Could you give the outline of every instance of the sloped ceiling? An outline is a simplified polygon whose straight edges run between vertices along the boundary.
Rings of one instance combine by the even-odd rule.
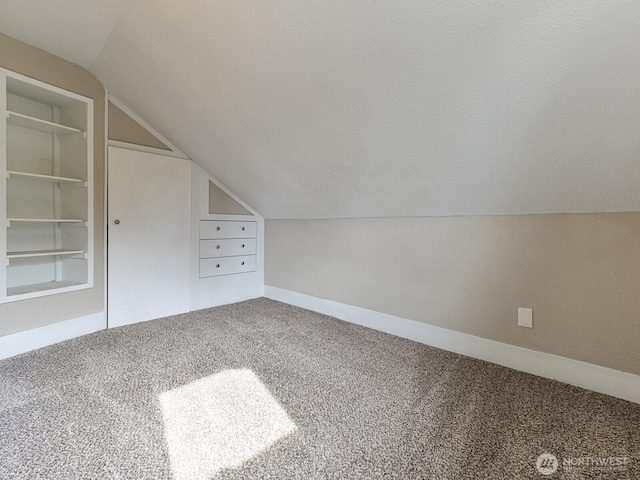
[[[35,20],[9,30],[0,20],[2,31],[85,65],[123,102],[267,218],[298,218],[616,211],[640,210],[640,16],[636,0],[543,2],[384,0],[316,0],[298,1],[254,0],[132,0],[96,54],[105,27],[127,2],[87,2],[109,12],[95,35],[80,33],[75,45],[67,45],[64,31],[74,32],[70,19],[56,17],[49,47],[42,44]],[[0,1],[3,17],[5,5],[81,3],[60,0]],[[81,12],[69,17],[81,21]]]
[[[100,53],[108,36],[132,0],[0,0],[0,32],[62,57],[72,62],[88,67],[93,63]]]

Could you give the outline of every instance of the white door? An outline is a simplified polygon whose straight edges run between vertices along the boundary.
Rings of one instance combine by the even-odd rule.
[[[109,328],[186,312],[189,310],[190,243],[190,161],[118,148],[108,147],[108,324]]]

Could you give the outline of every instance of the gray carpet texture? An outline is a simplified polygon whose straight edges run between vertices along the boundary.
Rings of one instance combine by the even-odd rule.
[[[640,478],[640,409],[639,405],[426,346],[267,299],[257,299],[95,333],[12,358],[0,361],[0,479],[440,479],[521,479]],[[535,465],[542,453],[554,454],[538,462],[545,475]]]

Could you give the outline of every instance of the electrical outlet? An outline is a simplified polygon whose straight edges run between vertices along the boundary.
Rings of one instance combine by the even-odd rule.
[[[533,327],[532,318],[532,308],[518,308],[518,326],[522,327],[531,328]]]

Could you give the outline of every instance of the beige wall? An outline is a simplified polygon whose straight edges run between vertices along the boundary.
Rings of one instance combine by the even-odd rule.
[[[166,150],[171,150],[145,128],[138,123],[123,111],[111,102],[108,102],[108,134],[110,140],[115,140],[138,145],[151,147]]]
[[[209,181],[209,214],[247,215],[251,216],[253,214],[245,208],[211,181]]]
[[[79,317],[104,310],[104,232],[103,228],[105,155],[104,121],[105,115],[105,92],[101,83],[86,70],[62,59],[13,39],[0,33],[0,66],[13,71],[94,99],[95,125],[94,143],[95,147],[94,156],[95,161],[94,194],[95,243],[94,288],[0,305],[0,336],[73,318]]]
[[[640,213],[617,213],[613,214],[562,214],[507,216],[389,218],[312,220],[266,220],[265,284],[411,319],[510,344],[563,356],[640,375],[640,356],[638,352],[640,337]],[[532,307],[534,314],[534,329],[517,328],[517,307]]]

